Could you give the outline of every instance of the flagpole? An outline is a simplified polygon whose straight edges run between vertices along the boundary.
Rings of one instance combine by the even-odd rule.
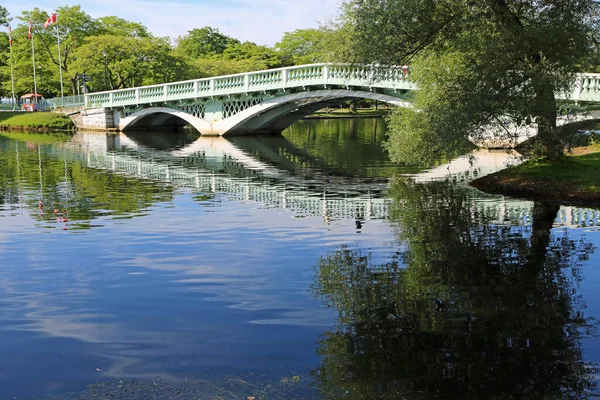
[[[9,25],[9,30],[10,36],[9,40],[10,52],[11,73],[12,98],[12,110],[15,111],[16,107],[15,89],[14,82],[14,72],[13,63],[12,42],[12,30]]]
[[[56,31],[58,47],[58,52],[59,72],[61,91],[61,97],[64,97],[63,82],[62,72],[61,59],[60,38],[58,27],[58,21],[56,24]]]
[[[32,52],[33,71],[34,81],[34,92],[35,98],[34,102],[37,104],[38,93],[37,92],[37,83],[36,70],[35,61],[34,40],[34,35],[32,27],[32,22],[30,21],[31,34]]]

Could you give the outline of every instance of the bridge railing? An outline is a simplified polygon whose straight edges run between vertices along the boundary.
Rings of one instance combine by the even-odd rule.
[[[556,98],[576,101],[585,101],[600,102],[600,73],[581,73],[576,76],[572,91],[565,94],[559,94]]]
[[[354,87],[363,87],[389,89],[416,90],[416,85],[409,81],[409,71],[407,67],[387,67],[372,65],[333,64],[312,64],[282,68],[177,82],[118,90],[92,93],[84,95],[52,99],[55,108],[85,105],[87,108],[118,107],[192,99],[208,98],[218,96],[238,95],[270,90],[282,90],[309,86]],[[600,101],[600,74],[586,73],[577,75],[573,89],[568,93],[557,94],[557,98],[578,101]]]
[[[84,95],[74,95],[76,96],[55,97],[57,98],[47,99],[48,102],[51,103],[54,109],[69,107],[83,106],[85,104],[85,100]]]
[[[114,107],[153,103],[160,103],[188,99],[208,98],[216,96],[238,95],[269,90],[280,90],[319,85],[328,86],[352,86],[376,88],[411,90],[417,88],[408,80],[408,67],[383,67],[372,65],[329,64],[312,64],[208,78],[103,92],[99,92],[85,95],[85,104],[87,108]]]

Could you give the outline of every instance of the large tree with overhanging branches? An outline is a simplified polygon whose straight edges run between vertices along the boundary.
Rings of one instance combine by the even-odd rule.
[[[579,71],[595,50],[597,4],[592,0],[345,0],[338,22],[339,42],[338,54],[349,61],[403,65],[410,64],[412,72],[411,76],[420,89],[415,95],[414,104],[419,111],[398,110],[390,119],[388,149],[393,160],[411,163],[423,163],[454,156],[469,149],[468,139],[493,132],[494,136],[515,134],[512,127],[532,125],[537,128],[541,154],[553,159],[562,158],[562,144],[557,125],[557,108],[556,93],[569,89],[573,82],[573,72]]]

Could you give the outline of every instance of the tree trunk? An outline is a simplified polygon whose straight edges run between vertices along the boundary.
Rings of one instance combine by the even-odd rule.
[[[69,78],[71,83],[72,94],[73,96],[77,95],[77,87],[78,81],[77,77],[73,77],[75,78]]]
[[[542,80],[534,83],[534,87],[536,94],[534,102],[534,112],[536,116],[536,121],[538,125],[538,139],[541,145],[541,155],[546,157],[551,160],[555,161],[564,157],[563,146],[558,136],[557,125],[557,111],[556,100],[554,94],[554,88],[549,82]]]

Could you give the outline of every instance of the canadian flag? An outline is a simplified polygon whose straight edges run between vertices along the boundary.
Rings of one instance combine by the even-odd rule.
[[[48,29],[47,28],[52,24],[57,22],[57,14],[55,13],[53,13],[44,24],[44,28]]]
[[[12,30],[10,25],[8,26],[9,32],[9,43],[12,47],[13,42],[12,35]]]
[[[33,35],[33,23],[30,19],[29,23],[28,34],[28,39],[32,39]]]

